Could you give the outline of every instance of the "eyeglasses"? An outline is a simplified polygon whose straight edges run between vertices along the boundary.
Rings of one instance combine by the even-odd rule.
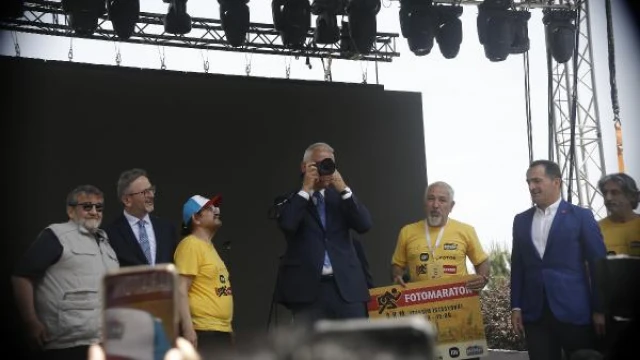
[[[81,206],[84,211],[89,212],[95,207],[96,211],[96,212],[100,213],[103,212],[104,208],[104,204],[102,203],[94,203],[86,202],[84,203],[69,203],[68,205],[73,207],[77,206]]]
[[[143,196],[148,197],[146,196],[155,195],[156,193],[156,187],[154,186],[152,186],[144,190],[137,192],[126,194],[129,196],[134,196],[139,194],[143,194]]]

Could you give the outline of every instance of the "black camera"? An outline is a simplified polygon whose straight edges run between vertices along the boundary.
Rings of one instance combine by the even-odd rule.
[[[336,169],[336,165],[334,161],[330,158],[326,158],[321,161],[317,162],[316,165],[319,175],[322,176],[332,175],[335,171]]]

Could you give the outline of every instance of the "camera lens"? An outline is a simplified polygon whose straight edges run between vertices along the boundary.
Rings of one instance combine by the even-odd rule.
[[[330,158],[326,158],[316,164],[318,171],[319,175],[322,176],[332,175],[334,173],[336,169],[336,165],[334,161]]]

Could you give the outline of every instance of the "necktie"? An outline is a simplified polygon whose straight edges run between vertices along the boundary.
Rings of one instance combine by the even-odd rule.
[[[325,229],[326,227],[326,220],[325,205],[323,196],[319,191],[315,191],[313,195],[315,197],[317,210],[322,224]]]
[[[139,229],[139,242],[145,256],[147,260],[150,265],[153,265],[151,254],[149,238],[145,227],[145,221],[141,219],[138,223]]]
[[[322,224],[326,230],[326,219],[325,204],[323,195],[319,191],[315,191],[313,195],[315,197],[317,210]],[[325,250],[323,265],[323,269],[322,271],[323,275],[332,273],[332,266],[327,251]]]

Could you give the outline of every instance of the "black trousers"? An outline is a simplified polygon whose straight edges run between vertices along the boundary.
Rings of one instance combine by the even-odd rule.
[[[203,360],[221,358],[230,358],[233,345],[232,333],[228,332],[210,331],[206,331],[196,330],[197,338],[197,349]]]
[[[595,333],[591,324],[587,325],[577,325],[561,322],[554,316],[549,306],[545,297],[542,314],[538,321],[525,323],[524,322],[526,343],[530,360],[563,360],[563,352],[568,360],[571,356],[575,351],[582,349],[595,349],[596,345]]]
[[[320,291],[316,301],[309,303],[297,304],[293,304],[289,307],[293,314],[295,323],[306,323],[311,324],[317,320],[322,319],[337,319],[366,318],[367,314],[366,303],[360,302],[348,302],[343,299],[335,282],[333,276],[323,276],[320,283]]]
[[[39,353],[33,357],[33,359],[46,360],[88,360],[88,350],[89,346],[77,346],[73,347],[61,349],[56,349],[46,350]]]

